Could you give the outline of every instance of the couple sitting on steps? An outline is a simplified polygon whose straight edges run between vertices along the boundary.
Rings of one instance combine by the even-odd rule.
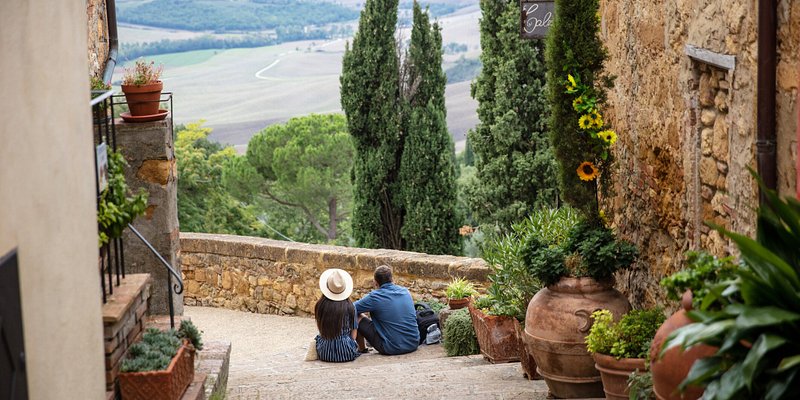
[[[352,361],[361,354],[369,351],[365,343],[365,339],[378,353],[386,355],[398,355],[415,351],[419,343],[419,334],[414,303],[409,290],[392,282],[392,269],[384,264],[376,268],[374,275],[374,290],[353,304],[349,298],[353,289],[353,279],[346,271],[339,269],[328,269],[321,275],[319,283],[323,295],[315,305],[315,317],[319,333],[315,339],[317,355],[320,360],[331,362],[343,362]],[[369,313],[369,317],[364,314]]]

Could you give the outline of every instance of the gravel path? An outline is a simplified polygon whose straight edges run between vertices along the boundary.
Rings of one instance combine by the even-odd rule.
[[[350,363],[336,364],[303,360],[308,347],[317,331],[313,319],[248,313],[223,309],[186,306],[184,311],[204,333],[206,340],[226,340],[232,343],[228,393],[228,399],[442,399],[546,399],[547,391],[544,381],[529,381],[523,378],[519,363],[492,365],[479,356],[459,357],[445,357],[442,345],[422,346],[415,352],[407,355],[387,357],[371,352]]]

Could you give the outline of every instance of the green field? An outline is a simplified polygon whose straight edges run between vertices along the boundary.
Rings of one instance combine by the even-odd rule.
[[[200,50],[187,52],[159,55],[147,57],[147,59],[163,65],[165,69],[169,69],[188,66],[201,63],[207,61],[215,55],[226,50],[211,49],[209,50]],[[133,63],[132,62],[128,62],[122,65],[126,66]]]

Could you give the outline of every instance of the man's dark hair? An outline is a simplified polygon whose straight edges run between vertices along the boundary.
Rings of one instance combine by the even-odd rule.
[[[377,267],[374,273],[374,278],[378,285],[380,286],[386,283],[392,282],[392,268],[386,265],[382,265]]]

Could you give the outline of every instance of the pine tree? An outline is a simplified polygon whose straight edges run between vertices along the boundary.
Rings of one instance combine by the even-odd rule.
[[[498,223],[504,230],[537,208],[555,204],[556,166],[547,134],[548,105],[545,93],[543,42],[538,40],[524,40],[519,37],[519,7],[517,1],[482,0],[481,38],[483,70],[472,87],[472,95],[479,103],[478,109],[479,123],[475,130],[469,132],[468,137],[474,151],[477,179],[474,185],[467,188],[468,200],[475,216],[482,223]]]
[[[341,79],[341,103],[347,117],[348,127],[353,140],[356,153],[352,175],[354,187],[352,229],[357,245],[361,247],[403,249],[400,231],[402,224],[402,202],[397,192],[396,184],[402,149],[403,138],[400,130],[398,64],[394,34],[397,18],[398,0],[367,0],[351,47],[345,49]]]
[[[460,242],[458,234],[459,220],[456,214],[456,201],[455,170],[453,144],[446,125],[444,94],[446,79],[441,67],[442,59],[442,39],[438,24],[430,24],[428,13],[422,11],[415,0],[413,10],[413,24],[410,48],[408,54],[408,78],[411,91],[408,98],[407,127],[400,170],[400,183],[405,211],[405,216],[401,232],[406,244],[406,249],[431,254],[460,254]]]

